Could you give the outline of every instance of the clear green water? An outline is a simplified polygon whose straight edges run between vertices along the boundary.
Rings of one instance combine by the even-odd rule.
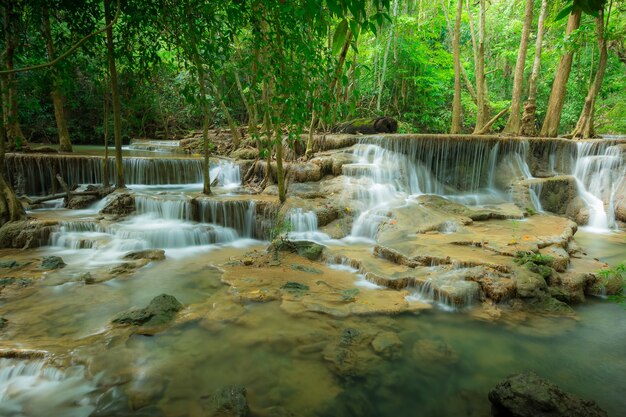
[[[151,412],[169,416],[203,416],[200,398],[227,384],[242,384],[248,389],[248,401],[255,415],[276,415],[271,407],[281,406],[300,416],[489,416],[488,392],[503,376],[530,369],[548,378],[566,390],[598,402],[612,416],[622,416],[626,405],[624,394],[626,367],[626,309],[606,301],[594,299],[576,308],[577,318],[527,318],[514,324],[483,322],[465,313],[450,313],[434,310],[415,315],[334,318],[313,313],[293,317],[282,310],[278,301],[243,305],[232,303],[229,288],[220,283],[221,271],[210,266],[243,254],[244,250],[228,249],[181,259],[169,259],[126,278],[89,286],[75,281],[80,271],[71,269],[71,255],[67,260],[70,267],[53,274],[12,302],[0,301],[1,314],[12,322],[12,332],[0,335],[0,344],[62,352],[71,349],[75,358],[87,363],[91,375],[103,373],[99,382],[100,392],[124,392],[128,398],[108,395],[100,399],[100,406],[109,405],[112,415],[126,415],[129,407],[152,406]],[[152,297],[164,292],[175,296],[198,318],[175,326],[153,336],[108,333],[104,336],[92,336],[106,329],[108,322],[119,312],[133,306],[145,306]],[[366,335],[391,330],[403,341],[398,356],[386,360],[374,355],[368,343],[355,349],[366,354],[359,364],[363,376],[345,379],[334,374],[323,356],[323,349],[337,342],[345,328],[353,328]],[[623,234],[615,239],[600,239],[582,234],[578,240],[593,255],[610,262],[624,255]]]

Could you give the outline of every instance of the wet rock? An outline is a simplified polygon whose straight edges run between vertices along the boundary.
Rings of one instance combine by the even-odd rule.
[[[614,295],[619,294],[623,291],[624,285],[624,280],[620,274],[610,273],[609,274],[602,276],[597,277],[590,287],[589,293],[593,295]]]
[[[110,196],[108,201],[105,207],[101,211],[101,213],[106,214],[112,214],[120,216],[125,216],[135,211],[135,199],[131,194],[127,193],[120,192],[116,192]]]
[[[15,260],[7,260],[5,261],[0,261],[0,268],[4,268],[9,269],[18,268],[22,266],[27,265],[27,263],[21,263]]]
[[[30,278],[3,277],[5,278],[0,278],[0,290],[5,287],[14,286],[19,288],[23,288],[33,284],[34,280]]]
[[[245,147],[247,148],[240,148],[234,151],[230,154],[231,158],[237,159],[248,160],[254,160],[258,157],[259,153],[260,152],[256,149],[252,148]]]
[[[295,264],[291,264],[291,269],[298,271],[315,274],[322,274],[324,273],[320,270],[316,268],[310,267],[305,265]]]
[[[519,268],[513,275],[513,279],[516,285],[516,293],[521,298],[542,298],[547,292],[547,285],[545,280],[542,276],[531,271],[525,268]]]
[[[551,258],[550,266],[558,272],[564,272],[568,268],[569,264],[569,255],[566,250],[559,246],[549,246],[539,250],[539,254],[543,256]]]
[[[542,180],[541,190],[539,194],[539,198],[543,209],[556,214],[566,214],[568,210],[568,206],[578,197],[578,191],[575,178],[571,176],[556,176],[558,177],[547,178]]]
[[[127,274],[131,273],[137,269],[142,267],[149,263],[150,261],[146,259],[137,259],[139,260],[124,263],[111,267],[109,271],[114,276]]]
[[[99,197],[95,195],[77,195],[72,197],[69,202],[66,203],[66,208],[71,209],[83,209],[88,207],[97,201],[98,201]]]
[[[285,283],[281,288],[287,291],[294,292],[306,292],[310,290],[309,286],[296,282],[290,281],[286,283]]]
[[[95,278],[88,272],[86,272],[80,276],[80,280],[84,282],[84,283],[88,285],[95,284],[96,282]]]
[[[137,260],[144,259],[154,261],[159,261],[165,259],[165,251],[161,249],[154,249],[148,250],[135,251],[127,253],[124,257],[124,259],[133,260]]]
[[[579,225],[586,225],[589,220],[589,210],[587,207],[585,202],[578,196],[571,200],[566,209],[565,215],[569,218],[573,220]]]
[[[50,234],[57,229],[58,222],[54,221],[49,221],[30,219],[21,221],[9,222],[0,227],[0,248],[17,248],[28,249],[48,245]]]
[[[558,386],[532,373],[523,373],[511,376],[500,382],[489,392],[488,397],[492,405],[491,411],[493,417],[608,417],[607,413],[598,406],[595,402],[586,400],[561,390]]]
[[[575,271],[569,272],[571,273],[562,274],[550,282],[550,288],[549,288],[551,296],[560,301],[571,304],[581,303],[585,301],[585,291],[590,282],[594,282],[596,278],[593,274],[585,273],[579,273]]]
[[[386,358],[390,359],[395,358],[401,355],[402,347],[403,346],[402,342],[399,338],[396,333],[392,332],[380,332],[374,339],[371,343],[373,350],[378,354]]]
[[[247,402],[246,395],[246,388],[240,385],[229,385],[218,390],[212,394],[201,399],[203,408],[206,417],[247,417],[250,413],[250,409]]]
[[[322,178],[322,174],[320,166],[316,164],[312,163],[294,163],[290,165],[289,174],[294,182],[302,183],[305,182],[313,182],[318,181]]]
[[[175,317],[176,313],[182,309],[183,305],[173,296],[165,294],[161,294],[151,300],[150,304],[145,308],[131,310],[121,314],[111,321],[115,324],[140,326],[138,325],[154,326],[164,324],[170,321]]]
[[[459,354],[447,344],[442,341],[423,339],[414,343],[412,351],[413,352],[413,356],[416,361],[424,363],[443,364],[447,365],[456,363],[459,359]]]
[[[269,250],[290,252],[295,253],[308,259],[314,261],[319,260],[325,247],[314,242],[304,240],[292,241],[280,238],[273,241],[269,249]]]
[[[41,269],[49,270],[53,270],[62,268],[66,266],[66,265],[62,258],[57,256],[47,256],[43,258],[41,265]]]
[[[533,311],[544,314],[559,315],[574,315],[574,310],[569,305],[549,295],[544,295],[546,296],[524,300],[524,308]]]

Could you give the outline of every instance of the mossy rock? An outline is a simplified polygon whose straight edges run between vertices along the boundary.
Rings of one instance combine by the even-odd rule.
[[[170,321],[175,317],[176,313],[182,309],[183,305],[173,296],[165,294],[161,294],[151,300],[150,304],[145,308],[131,310],[121,314],[111,322],[115,324],[140,326],[138,325],[153,326],[161,325]]]
[[[41,269],[49,270],[53,270],[62,268],[66,266],[66,265],[62,258],[57,256],[47,256],[43,258],[41,265]]]
[[[279,238],[274,240],[270,246],[269,250],[287,252],[296,253],[301,256],[313,261],[319,260],[325,247],[314,242],[303,240],[296,240],[292,241],[283,238]]]

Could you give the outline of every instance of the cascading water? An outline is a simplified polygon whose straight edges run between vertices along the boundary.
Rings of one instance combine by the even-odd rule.
[[[17,193],[32,196],[53,194],[62,191],[55,176],[58,172],[68,185],[92,184],[102,184],[103,168],[103,159],[96,156],[73,156],[22,154],[8,154],[5,161],[9,181],[14,185]],[[142,185],[146,186],[165,185],[199,184],[203,183],[203,161],[195,158],[150,158],[124,157],[123,162],[124,175],[126,184],[130,186]],[[239,166],[231,161],[219,160],[217,164],[212,165],[210,172],[212,180],[217,179],[217,184],[223,188],[230,189],[235,188],[241,184]],[[108,162],[111,183],[114,179],[115,167],[115,160],[111,158]]]
[[[288,238],[295,240],[307,240],[319,242],[326,242],[331,239],[328,235],[322,232],[318,231],[318,221],[316,213],[313,211],[305,211],[301,208],[296,208],[288,211],[286,218],[290,230],[288,233]]]
[[[29,417],[59,416],[74,417],[88,417],[95,409],[95,399],[92,394],[96,391],[96,386],[85,378],[85,370],[81,367],[73,367],[63,371],[48,365],[42,360],[33,361],[10,359],[0,359],[0,416]]]
[[[590,230],[602,232],[616,227],[614,208],[615,192],[626,179],[626,166],[622,158],[622,151],[618,146],[595,142],[580,142],[576,145],[578,151],[573,170],[580,196],[586,204],[589,210],[589,219],[588,226]]]
[[[343,165],[343,173],[346,177],[345,200],[356,200],[355,205],[359,214],[353,225],[351,237],[374,239],[380,223],[386,219],[389,209],[409,203],[409,197],[422,194],[436,194],[464,204],[482,204],[503,202],[510,200],[505,191],[498,188],[495,174],[500,170],[523,179],[533,178],[526,160],[529,147],[527,142],[518,140],[502,143],[492,140],[454,140],[443,138],[432,140],[391,140],[385,137],[368,137],[355,147],[354,154],[357,158],[357,163]]]

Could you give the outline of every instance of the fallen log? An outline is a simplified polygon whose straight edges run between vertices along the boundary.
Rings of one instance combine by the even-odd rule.
[[[30,205],[36,205],[45,202],[61,198],[67,197],[67,192],[52,194],[51,195],[35,198],[33,199],[26,196],[19,197]],[[71,196],[86,196],[91,195],[100,196],[102,193],[102,191],[92,190],[91,191],[73,192]]]
[[[380,117],[376,118],[361,118],[337,124],[330,130],[334,133],[356,134],[358,133],[365,134],[388,133],[396,133],[398,129],[398,123],[394,118],[388,117]]]

